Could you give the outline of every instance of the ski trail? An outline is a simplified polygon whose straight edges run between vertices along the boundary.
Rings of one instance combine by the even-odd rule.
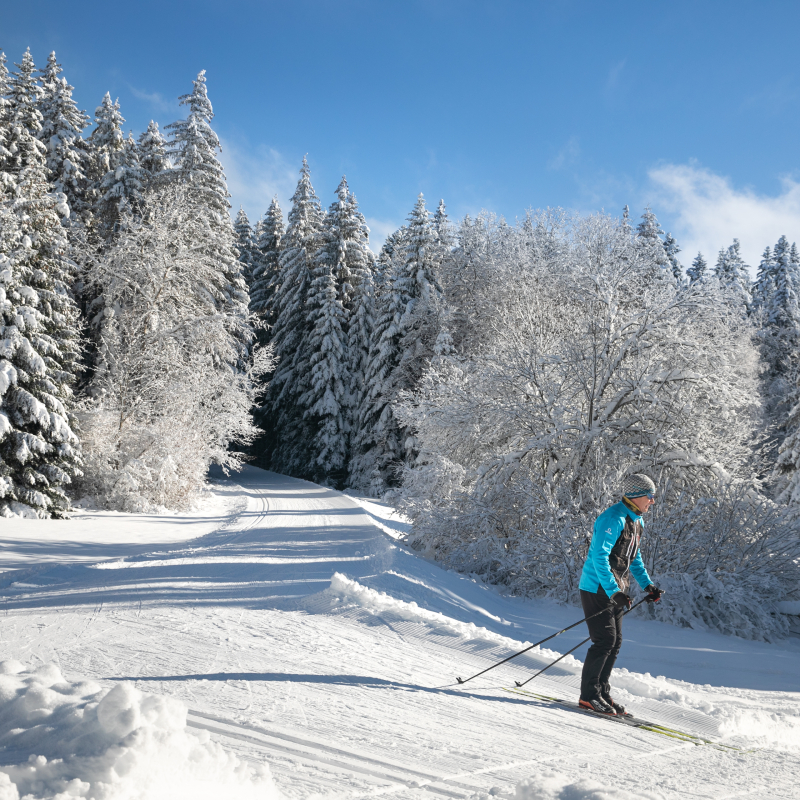
[[[471,797],[496,787],[511,795],[518,782],[551,769],[577,781],[588,775],[630,792],[660,793],[666,798],[791,797],[800,761],[793,755],[765,752],[744,759],[583,715],[510,696],[501,690],[551,658],[550,651],[532,651],[468,687],[433,688],[480,669],[573,620],[575,610],[508,599],[466,577],[443,571],[383,534],[356,502],[332,490],[250,468],[223,486],[230,496],[235,484],[237,513],[200,538],[174,537],[174,543],[99,564],[49,568],[39,573],[34,585],[5,587],[0,621],[0,654],[46,662],[56,653],[64,673],[103,681],[108,687],[127,680],[141,691],[173,696],[190,706],[189,725],[207,732],[243,759],[268,764],[287,800],[321,797]],[[718,719],[678,703],[636,695],[642,717],[701,734],[718,733]],[[564,663],[535,682],[537,692],[571,700],[580,663]],[[364,607],[331,590],[331,577],[339,571],[368,591]],[[741,658],[766,646],[724,641],[702,658]],[[694,632],[675,631],[670,641],[676,658],[692,651]],[[792,661],[790,651],[775,649],[770,671]],[[637,638],[647,635],[651,624],[639,622],[630,627]],[[557,640],[562,653],[571,645],[567,634]],[[375,593],[386,593],[380,604],[368,605]],[[686,791],[685,786],[702,786],[702,795]]]

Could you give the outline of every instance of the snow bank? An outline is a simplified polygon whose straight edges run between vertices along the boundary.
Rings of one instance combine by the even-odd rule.
[[[335,573],[332,578],[330,588],[324,591],[337,603],[353,603],[375,616],[388,611],[404,620],[425,624],[442,634],[486,641],[515,650],[520,650],[529,646],[531,642],[523,642],[497,634],[483,627],[453,619],[439,612],[435,612],[422,608],[415,602],[408,602],[397,599],[383,592],[366,587],[340,573]],[[581,666],[583,663],[568,655],[560,664],[566,665]],[[555,658],[561,654],[545,649],[538,649],[534,652],[550,655]]]
[[[613,677],[615,694],[622,703],[640,698],[647,698],[701,712],[717,721],[719,734],[724,739],[731,737],[744,737],[753,746],[763,746],[775,749],[798,751],[800,747],[800,712],[796,693],[780,692],[759,692],[697,685],[660,676],[630,672],[623,668],[616,668]]]
[[[31,671],[16,661],[0,661],[0,756],[5,765],[0,770],[0,800],[70,800],[75,797],[102,800],[207,800],[236,796],[237,800],[278,800],[279,796],[266,765],[254,767],[244,763],[210,739],[207,732],[189,733],[186,727],[187,708],[175,699],[141,693],[128,683],[120,683],[108,691],[92,681],[67,682],[52,663]]]
[[[590,779],[580,779],[576,781],[563,775],[553,772],[534,775],[518,783],[513,795],[494,794],[492,795],[482,794],[478,796],[479,800],[490,800],[498,797],[519,800],[644,800],[663,800],[663,794],[648,792],[645,796],[640,792],[634,793],[599,783]]]
[[[624,704],[645,698],[703,713],[717,721],[719,737],[743,737],[753,746],[765,746],[785,750],[800,751],[800,710],[795,693],[757,692],[732,689],[714,689],[647,673],[635,673],[623,668],[616,668],[613,677],[615,696]],[[441,634],[491,642],[517,652],[531,644],[506,637],[474,624],[462,622],[420,607],[414,602],[406,602],[369,588],[339,573],[335,573],[326,592],[335,603],[352,603],[375,615],[388,612],[402,619],[424,624]],[[578,669],[582,668],[582,661],[568,655],[560,664]],[[556,659],[561,653],[538,647],[534,652]]]
[[[781,601],[776,603],[776,608],[781,614],[796,615],[800,615],[800,601],[797,600],[793,601]]]

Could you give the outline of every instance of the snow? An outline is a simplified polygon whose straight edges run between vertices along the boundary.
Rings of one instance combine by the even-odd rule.
[[[0,520],[1,567],[0,674],[0,799],[78,796],[101,798],[226,797],[343,798],[495,797],[546,800],[793,798],[800,761],[800,639],[767,644],[640,619],[625,620],[626,638],[613,680],[616,698],[644,717],[731,747],[762,748],[758,753],[687,743],[504,691],[586,637],[581,626],[499,668],[459,688],[454,677],[470,675],[581,618],[578,608],[506,597],[499,590],[439,567],[404,547],[397,537],[407,523],[383,504],[249,467],[229,480],[216,476],[208,507],[189,514],[131,515],[83,510],[67,521]],[[584,648],[526,687],[574,701]]]
[[[235,787],[236,797],[245,800],[279,797],[266,766],[254,768],[224,750],[206,734],[197,735],[187,730],[187,708],[177,700],[141,693],[129,683],[119,683],[109,690],[92,681],[68,682],[52,663],[28,671],[17,661],[0,662],[0,745],[3,749],[5,785],[0,781],[0,799],[15,800],[22,797],[90,797],[96,800],[126,800],[136,798],[163,800],[215,798]]]

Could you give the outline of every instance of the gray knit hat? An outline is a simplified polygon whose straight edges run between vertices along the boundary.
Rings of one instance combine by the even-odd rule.
[[[636,473],[624,478],[622,495],[629,498],[634,498],[641,497],[650,493],[655,493],[656,487],[651,478],[644,474],[640,473]]]

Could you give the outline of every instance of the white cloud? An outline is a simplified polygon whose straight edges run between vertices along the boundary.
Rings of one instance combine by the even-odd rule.
[[[626,59],[622,59],[609,69],[604,87],[604,93],[607,99],[613,99],[618,93],[622,85],[622,79],[626,64]]]
[[[382,246],[389,235],[401,227],[401,223],[376,219],[367,217],[366,220],[367,224],[370,229],[370,247],[375,254],[379,253]]]
[[[240,205],[244,207],[253,226],[268,208],[273,196],[277,195],[285,219],[290,207],[290,200],[298,181],[301,162],[290,164],[283,155],[274,149],[264,146],[251,147],[247,145],[243,148],[227,140],[223,140],[220,159],[226,175],[234,217]]]
[[[682,248],[681,261],[688,266],[698,251],[702,252],[710,264],[715,263],[719,249],[730,245],[734,237],[740,239],[743,256],[754,274],[766,246],[775,244],[781,235],[786,235],[789,241],[800,240],[800,184],[787,177],[782,180],[782,191],[775,196],[759,194],[750,189],[738,189],[733,187],[729,179],[694,164],[684,165],[667,164],[651,169],[648,174],[652,184],[652,198],[649,203],[656,209],[663,209],[670,215],[674,223],[670,229]]]
[[[177,100],[169,100],[165,98],[159,92],[148,93],[129,84],[130,91],[136,98],[145,102],[151,106],[155,111],[168,112],[178,110],[179,104]]]
[[[550,159],[547,164],[548,168],[556,171],[574,165],[580,157],[580,147],[578,137],[573,135],[569,139],[559,151],[554,158]]]

